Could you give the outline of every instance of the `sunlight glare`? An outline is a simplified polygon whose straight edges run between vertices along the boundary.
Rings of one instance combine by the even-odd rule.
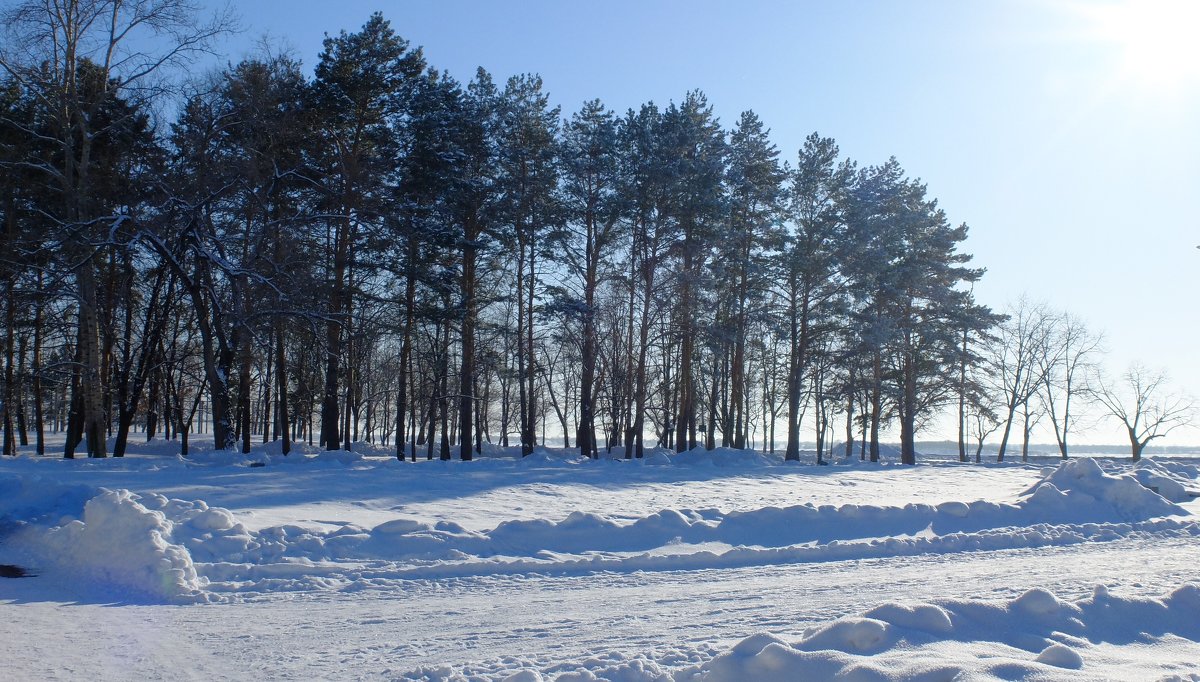
[[[1119,0],[1115,2],[1085,3],[1079,6],[1092,24],[1092,33],[1097,40],[1114,46],[1118,52],[1119,78],[1158,91],[1180,89],[1200,83],[1200,0]]]

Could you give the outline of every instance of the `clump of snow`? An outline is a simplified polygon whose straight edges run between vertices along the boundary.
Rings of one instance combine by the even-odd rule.
[[[904,628],[923,631],[935,634],[946,634],[951,633],[954,627],[949,614],[944,608],[931,604],[921,604],[911,605],[893,603],[882,605],[871,610],[864,614],[866,618],[872,618]]]
[[[668,466],[673,464],[672,458],[664,452],[660,451],[656,451],[644,457],[643,462],[646,465]]]
[[[1057,614],[1065,608],[1070,607],[1046,589],[1034,588],[1025,592],[1012,602],[1012,607],[1030,616],[1049,616]]]
[[[729,467],[742,467],[761,466],[779,463],[781,459],[779,455],[765,454],[756,450],[741,450],[725,447],[721,447],[710,450],[698,446],[690,450],[672,456],[672,462],[677,465]]]
[[[590,459],[583,455],[576,449],[564,450],[552,450],[545,447],[535,447],[529,455],[518,459],[524,466],[536,466],[586,463]]]
[[[1091,646],[1173,636],[1200,641],[1200,585],[1186,584],[1160,599],[1114,597],[1100,585],[1091,597],[1070,603],[1041,588],[1030,590],[1009,601],[948,600],[934,604],[886,604],[860,616],[843,618],[806,633],[802,639],[791,643],[766,633],[754,634],[708,662],[676,672],[676,681],[719,682],[763,680],[842,679],[898,680],[905,679],[1008,679],[1025,678],[1060,679],[1063,670],[1087,670]]]
[[[162,512],[149,509],[139,502],[136,495],[126,490],[103,491],[84,505],[82,519],[73,519],[54,527],[31,526],[23,529],[16,538],[16,544],[44,566],[51,566],[86,581],[120,592],[131,598],[170,601],[188,601],[198,599],[204,585],[187,549],[170,541],[173,525]]]
[[[544,678],[540,673],[534,670],[526,669],[504,677],[502,682],[543,682]]]
[[[1109,509],[1123,519],[1142,519],[1176,514],[1185,515],[1187,511],[1142,484],[1133,474],[1109,475],[1091,458],[1078,458],[1063,463],[1052,473],[1026,491],[1028,501],[1048,511],[1069,512],[1073,510],[1080,513],[1085,507]]]
[[[836,650],[848,653],[871,654],[894,646],[898,640],[898,633],[889,622],[873,618],[848,618],[838,620],[806,636],[806,649]]]
[[[1083,667],[1083,658],[1079,653],[1067,646],[1055,643],[1049,646],[1045,649],[1036,657],[1035,661],[1043,664],[1062,668],[1078,670]]]
[[[1193,497],[1187,492],[1183,481],[1194,480],[1195,476],[1189,477],[1179,475],[1152,459],[1143,459],[1134,465],[1132,474],[1142,485],[1156,492],[1166,499],[1176,503],[1184,503],[1190,501]]]

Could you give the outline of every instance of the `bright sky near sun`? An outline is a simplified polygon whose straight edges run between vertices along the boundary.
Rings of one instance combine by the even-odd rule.
[[[292,48],[311,71],[324,33],[358,29],[374,9],[382,9],[400,35],[424,48],[429,63],[465,82],[482,65],[500,81],[519,72],[540,72],[554,101],[568,114],[589,98],[599,98],[619,112],[651,99],[663,105],[695,88],[703,90],[727,126],[745,109],[754,109],[769,126],[785,160],[793,157],[808,132],[835,137],[844,154],[864,165],[881,163],[894,154],[910,175],[924,179],[953,222],[972,226],[966,249],[989,271],[975,292],[985,302],[999,309],[1024,294],[1080,316],[1107,337],[1109,370],[1117,374],[1135,359],[1169,372],[1178,387],[1200,396],[1200,353],[1196,352],[1200,226],[1197,209],[1200,170],[1200,0],[1087,2],[1081,0],[776,2],[610,0],[601,4],[544,0],[523,2],[257,0],[235,3],[247,31],[227,41],[226,57],[233,62],[248,54],[264,34]],[[1120,443],[1124,435],[1111,424],[1100,424],[1080,441]],[[1164,444],[1200,443],[1200,430],[1189,430]]]

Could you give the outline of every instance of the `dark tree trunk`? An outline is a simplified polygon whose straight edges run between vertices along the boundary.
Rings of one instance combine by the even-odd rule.
[[[282,439],[281,448],[282,454],[286,455],[290,454],[292,444],[289,429],[288,376],[287,372],[286,339],[286,328],[283,318],[276,318],[276,363],[275,378],[277,383],[276,416],[277,434]]]
[[[72,367],[70,393],[67,403],[68,417],[64,448],[64,458],[74,459],[76,450],[82,439],[83,423],[81,412],[82,398],[79,387],[81,379],[80,345],[77,340]]]
[[[528,416],[526,430],[522,436],[522,451],[524,455],[531,454],[536,444],[536,416],[538,412],[538,405],[536,385],[537,364],[534,345],[534,303],[537,280],[536,271],[536,246],[531,239],[529,258],[529,268],[527,300],[525,311],[527,318],[525,325],[527,368],[526,379],[528,383],[527,397],[528,403],[526,412]]]
[[[800,428],[800,415],[802,399],[802,383],[807,361],[807,349],[809,341],[809,319],[810,297],[808,283],[796,273],[791,273],[789,281],[789,344],[790,348],[787,387],[788,421],[787,443],[784,460],[799,461]]]
[[[343,298],[348,255],[349,227],[349,218],[345,218],[335,231],[333,249],[333,276],[330,300],[330,320],[326,327],[326,363],[324,389],[321,412],[321,426],[320,443],[327,450],[338,450],[341,445],[341,435],[339,431],[339,390],[342,330],[344,306]]]
[[[42,360],[41,356],[43,342],[42,337],[44,320],[43,305],[40,293],[43,289],[43,274],[39,268],[37,278],[39,295],[36,299],[35,306],[33,351],[32,366],[33,373],[32,382],[33,399],[36,435],[36,452],[38,456],[45,456],[45,430],[42,393]]]
[[[968,462],[968,457],[966,447],[966,437],[965,430],[967,385],[966,378],[969,332],[964,328],[963,333],[960,359],[959,374],[958,427],[957,432],[959,456],[959,462]]]
[[[584,307],[582,332],[580,402],[579,407],[580,423],[577,435],[577,444],[582,455],[594,458],[598,457],[595,432],[595,422],[594,387],[596,367],[595,294],[598,283],[598,264],[600,255],[596,247],[596,227],[594,213],[589,210],[585,222],[586,233],[585,254],[586,261],[584,279]]]
[[[900,410],[901,428],[901,460],[903,464],[914,465],[916,461],[915,448],[915,432],[916,392],[917,383],[916,378],[916,370],[912,351],[906,351],[903,363],[903,378],[904,384],[902,409]]]
[[[626,450],[625,455],[627,459],[631,457],[642,458],[644,453],[645,412],[648,388],[648,354],[653,284],[654,280],[652,264],[643,259],[642,264],[643,269],[642,308],[639,324],[638,356],[634,390],[634,399],[633,420],[629,435],[626,439]]]
[[[693,372],[692,364],[695,339],[694,332],[695,326],[692,320],[693,310],[693,258],[691,252],[691,235],[686,233],[682,269],[683,282],[681,289],[679,305],[680,353],[679,370],[677,374],[678,390],[678,406],[675,439],[675,452],[683,452],[695,446],[694,418],[695,414]]]
[[[80,380],[78,384],[80,412],[80,430],[87,442],[88,457],[102,458],[107,456],[107,419],[104,408],[106,394],[101,357],[99,308],[95,277],[95,267],[92,256],[88,256],[78,268],[76,276],[79,293],[79,328]]]
[[[477,222],[472,218],[465,221],[462,254],[462,267],[461,290],[463,302],[463,314],[461,322],[461,361],[459,391],[459,432],[460,460],[472,460],[476,447],[474,442],[475,382],[476,371],[475,360],[475,332],[477,314],[476,285],[476,266],[479,232]]]
[[[8,457],[17,455],[13,422],[13,408],[17,399],[14,382],[14,355],[15,339],[16,279],[14,273],[5,283],[7,287],[7,294],[5,302],[6,317],[5,341],[6,345],[5,360],[5,379],[3,401],[3,413],[4,417],[3,434],[3,454]]]

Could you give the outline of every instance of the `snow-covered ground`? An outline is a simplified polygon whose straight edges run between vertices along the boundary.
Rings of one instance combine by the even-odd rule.
[[[643,461],[599,460],[543,450],[524,460],[502,452],[473,462],[395,462],[384,449],[327,455],[308,450],[284,458],[266,447],[249,455],[200,452],[185,460],[172,454],[174,444],[155,442],[122,459],[68,461],[26,456],[0,461],[0,563],[27,567],[35,576],[0,581],[0,652],[8,679],[808,680],[1095,679],[1200,680],[1200,505],[1189,493],[1200,489],[1200,459],[1158,458],[1134,467],[1116,458],[978,465],[933,460],[913,467],[852,461],[819,467],[748,452],[654,454]]]

